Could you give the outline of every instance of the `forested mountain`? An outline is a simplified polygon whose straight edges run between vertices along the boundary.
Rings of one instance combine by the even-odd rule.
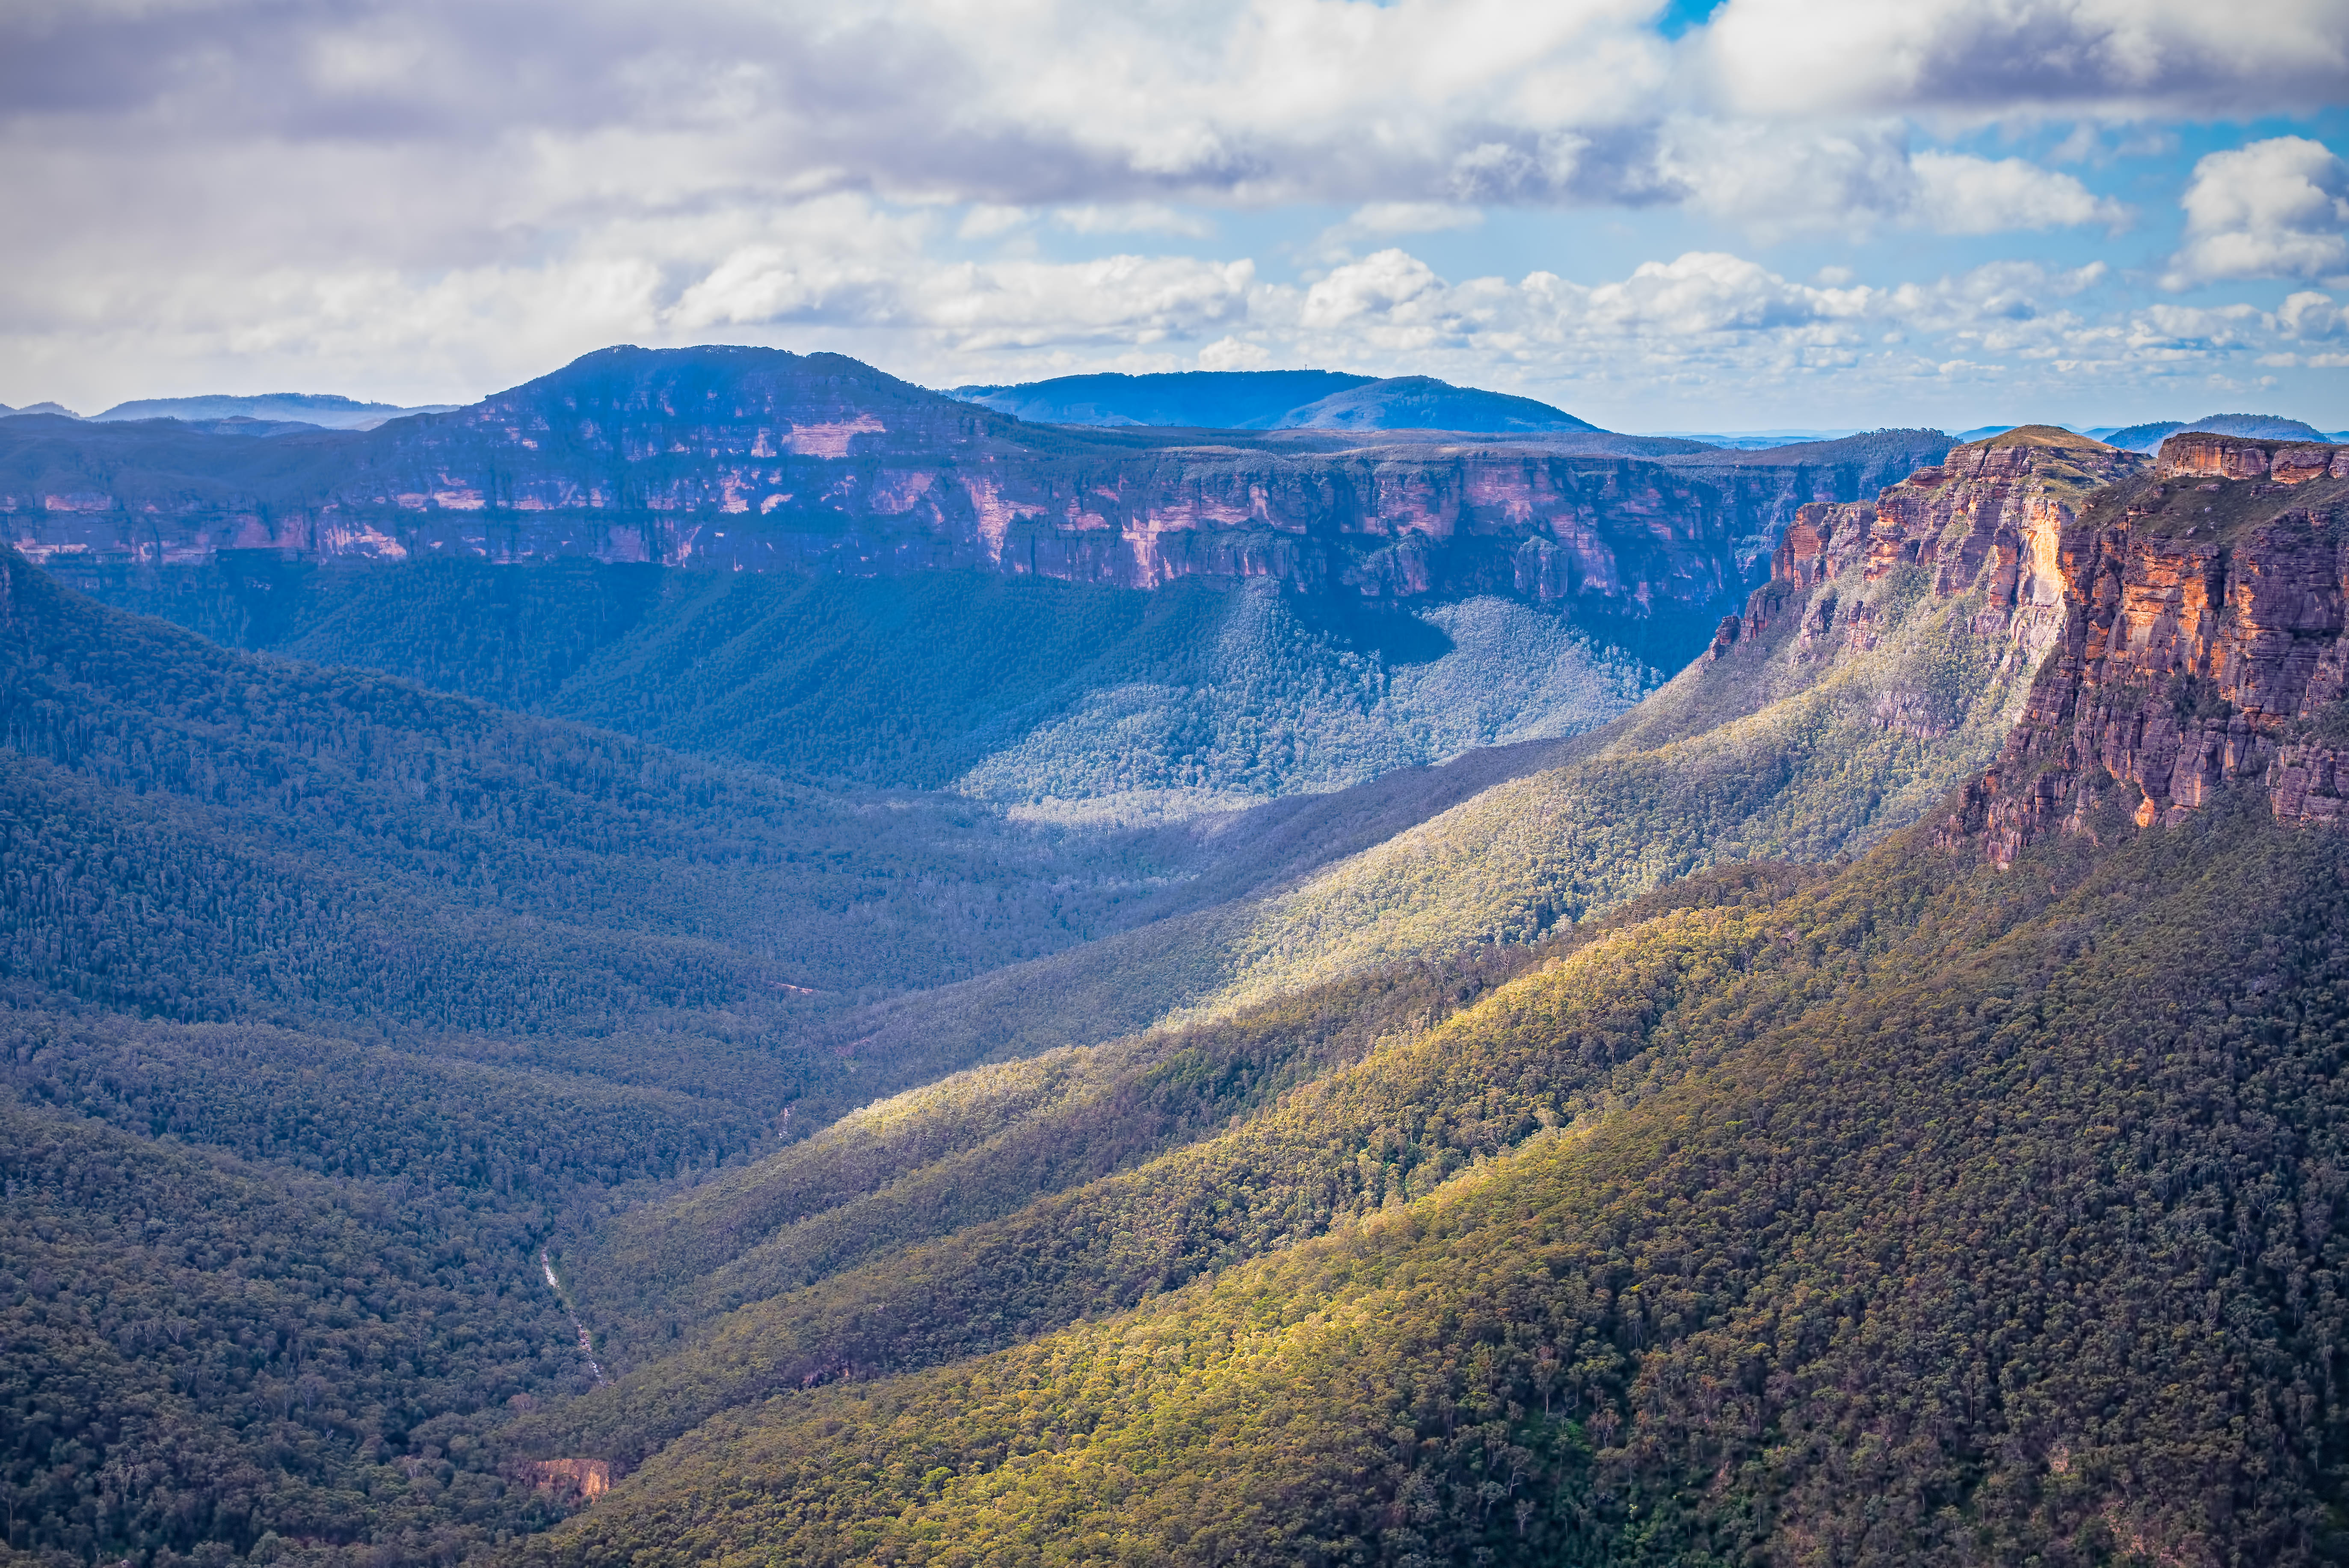
[[[1111,427],[1152,426],[1226,430],[1269,429],[1289,410],[1313,404],[1335,393],[1374,383],[1375,377],[1335,371],[1293,370],[1286,371],[1201,371],[1142,375],[1103,373],[1062,377],[1017,385],[968,385],[952,388],[949,395],[1030,422]]]
[[[1216,1170],[1192,1208],[1071,1226],[1126,1271],[1131,1306],[988,1356],[901,1377],[848,1363],[823,1385],[747,1403],[662,1451],[593,1511],[529,1546],[531,1562],[1729,1562],[1819,1553],[1834,1561],[2304,1561],[2338,1555],[2330,1511],[2343,1441],[2339,1066],[2345,867],[2337,836],[2274,824],[2259,800],[2228,800],[2184,829],[2140,835],[2117,810],[2084,837],[2033,848],[2008,872],[1915,832],[1841,873],[1692,887],[1691,907],[1638,922],[1507,987],[1431,1035],[1319,1083],[1195,1158]],[[1008,1282],[1015,1257],[1071,1266],[1071,1317],[1122,1305],[1091,1254],[1046,1249],[1047,1229],[980,1274]],[[1255,1231],[1266,1255],[1185,1284],[1187,1235]]]
[[[1071,425],[1193,427],[1212,429],[1447,430],[1485,434],[1595,432],[1596,426],[1530,398],[1455,386],[1423,376],[1385,378],[1310,370],[1279,371],[1188,372],[1138,376],[1102,374],[1067,377],[1016,386],[968,386],[954,388],[951,396],[1028,420]]]
[[[1190,580],[1153,592],[953,570],[868,578],[695,572],[581,561],[521,568],[443,560],[341,571],[254,552],[182,573],[124,574],[98,588],[113,603],[167,616],[219,640],[324,664],[377,668],[502,705],[624,731],[693,754],[758,763],[784,776],[831,787],[943,789],[1020,804],[1140,797],[1131,804],[1195,810],[1358,783],[1395,768],[1441,761],[1473,747],[1580,732],[1629,708],[1697,641],[1685,616],[1661,629],[1598,617],[1599,631],[1506,595],[1485,595],[1415,609],[1304,595],[1260,580],[1221,587]]]
[[[1764,568],[1680,602],[1686,669],[1609,599],[1426,586],[1398,601],[1301,579],[1076,582],[948,560],[872,573],[737,573],[594,559],[352,561],[307,548],[128,563],[44,545],[65,573],[181,626],[94,603],[18,552],[0,560],[0,872],[10,891],[0,1006],[0,1486],[10,1564],[682,1562],[2321,1562],[2343,1558],[2337,1112],[2349,774],[2349,449],[2189,433],[2154,460],[2030,428],[1961,447],[1904,431],[1641,478],[1662,546],[1738,560],[1730,521],[1761,519]],[[404,463],[392,425],[367,436],[273,438],[318,518],[354,447]],[[587,407],[571,461],[709,367],[654,359],[678,376]],[[712,458],[617,442],[607,474],[708,474]],[[794,361],[792,396],[867,397],[853,370]],[[478,410],[431,438],[455,463],[494,421]]]
[[[1892,432],[1757,464],[1750,455],[1569,431],[1503,440],[1436,435],[1399,440],[1311,431],[1243,435],[1039,427],[918,388],[842,356],[723,348],[605,350],[464,410],[260,442],[205,434],[177,422],[17,418],[0,428],[0,512],[16,546],[95,593],[142,596],[142,609],[224,595],[189,567],[405,562],[648,562],[693,573],[782,570],[877,578],[947,569],[1147,590],[1175,582],[1276,581],[1341,620],[1360,605],[1434,606],[1485,594],[1555,610],[1592,643],[1674,668],[1743,593],[1796,504],[1860,499],[1948,449],[1937,432]]]
[[[1351,437],[1217,438],[1046,429],[936,396],[833,355],[613,349],[460,412],[254,444],[171,422],[12,421],[0,434],[0,511],[20,550],[84,591],[233,645],[380,670],[508,707],[580,721],[829,788],[944,789],[1035,807],[1112,800],[1092,813],[1177,813],[1343,786],[1490,745],[1571,735],[1609,720],[1698,652],[1722,614],[1736,607],[1801,504],[1858,500],[1949,449],[1936,431],[1894,431],[1759,455],[1685,449],[1667,461],[1630,459],[1568,436],[1506,445],[1433,439],[1368,447]]]

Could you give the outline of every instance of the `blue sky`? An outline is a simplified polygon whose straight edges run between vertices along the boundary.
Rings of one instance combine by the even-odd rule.
[[[2250,409],[2349,427],[2349,5],[2283,0],[2216,7],[2174,0],[1191,0],[1129,4],[682,0],[665,5],[240,0],[30,0],[0,15],[0,148],[18,235],[0,286],[0,403],[54,398],[87,410],[138,396],[316,389],[403,402],[469,400],[610,343],[749,342],[844,351],[930,386],[1089,371],[1314,366],[1443,377],[1538,395],[1616,429],[1720,429],[2054,419],[2083,426]]]

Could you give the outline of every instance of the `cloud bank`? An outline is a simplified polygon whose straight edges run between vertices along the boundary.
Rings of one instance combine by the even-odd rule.
[[[2006,287],[2004,327],[1966,305],[1978,263],[1848,284],[1789,281],[1751,254],[1785,242],[2133,233],[2149,213],[2050,161],[1981,140],[2029,127],[2311,112],[2349,98],[2349,39],[2333,0],[2275,0],[2223,15],[2168,0],[1728,0],[1702,28],[1668,39],[1653,0],[1244,0],[1110,8],[1060,0],[616,4],[455,0],[24,0],[0,13],[0,143],[16,235],[0,293],[0,347],[26,381],[13,399],[206,389],[233,370],[419,398],[475,395],[607,341],[741,337],[848,348],[929,380],[995,378],[1095,364],[1331,363],[1442,372],[1525,386],[1671,386],[1796,366],[1991,366],[2026,351],[2082,366],[2155,332],[2142,305],[2064,294],[2060,266]],[[2349,264],[2342,164],[2319,139],[2288,135],[2204,158],[2185,191],[2181,237],[2159,280],[2176,291],[2262,277],[2332,290]],[[1671,236],[1644,265],[1442,277],[1424,248],[1506,209],[1616,215]],[[1217,236],[1294,210],[1299,232],[1268,248]],[[2277,354],[2304,337],[2271,304],[2253,312]]]

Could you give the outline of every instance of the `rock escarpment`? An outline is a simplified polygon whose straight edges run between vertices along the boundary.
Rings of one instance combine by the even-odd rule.
[[[1946,598],[1979,590],[1983,600],[1973,624],[1978,635],[2010,637],[2013,659],[2033,660],[2052,644],[2060,627],[2064,590],[2056,566],[2057,542],[2086,498],[2102,486],[2141,470],[2146,459],[2058,429],[2026,428],[1951,450],[1941,464],[1915,471],[1869,501],[1803,504],[1772,556],[1770,579],[1752,593],[1744,614],[1725,620],[1715,635],[1714,655],[1755,638],[1790,616],[1800,618],[1794,634],[1796,648],[1821,658],[1844,650],[1864,652],[1876,645],[1889,597],[1878,587],[1905,570],[1909,589]]]
[[[1186,578],[1278,580],[1301,592],[1385,600],[1500,593],[1622,622],[1706,616],[1739,593],[1795,500],[1857,496],[1866,479],[1930,432],[1905,432],[1885,450],[1769,469],[1738,453],[1722,472],[1516,441],[1061,428],[1033,425],[924,390],[840,356],[748,349],[613,349],[459,411],[396,420],[377,429],[229,443],[171,426],[13,419],[0,428],[0,520],[26,554],[79,575],[211,562],[225,551],[263,551],[334,563],[442,558],[523,562],[571,557],[727,571],[782,569],[874,576],[949,566],[1140,589]]]
[[[2007,864],[2023,844],[2053,830],[2092,830],[2098,809],[2118,804],[2141,825],[2177,820],[2232,780],[2263,780],[2277,816],[2291,820],[2334,820],[2349,809],[2349,647],[2343,606],[2349,582],[2349,448],[2186,433],[2165,441],[2153,472],[2097,493],[2054,541],[2052,558],[2063,601],[2055,644],[1998,762],[1970,789],[1946,830],[1952,836],[1982,833],[1990,858]]]
[[[399,420],[365,435],[281,438],[261,452],[217,453],[186,437],[161,456],[73,428],[57,430],[44,449],[23,428],[0,471],[0,504],[16,544],[36,559],[187,562],[225,549],[269,549],[318,559],[401,560],[431,555],[513,561],[574,556],[727,570],[818,567],[868,574],[954,565],[1147,589],[1185,576],[1279,579],[1307,592],[1342,591],[1371,598],[1501,592],[1544,603],[1576,598],[1639,618],[1738,590],[1731,523],[1714,490],[1650,463],[1467,442],[1323,449],[1199,444],[1199,437],[1038,428],[896,381],[847,358],[754,350],[610,351],[456,413]]]

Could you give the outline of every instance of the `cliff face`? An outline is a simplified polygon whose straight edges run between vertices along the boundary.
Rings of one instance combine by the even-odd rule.
[[[399,560],[431,554],[510,560],[574,556],[730,570],[822,566],[864,573],[958,565],[1147,589],[1184,576],[1282,579],[1308,591],[1341,589],[1370,597],[1500,591],[1540,602],[1588,599],[1630,616],[1706,601],[1737,587],[1730,524],[1712,490],[1650,464],[1514,448],[1424,444],[1324,451],[1174,444],[1164,437],[1039,428],[921,390],[841,357],[750,350],[610,351],[459,412],[401,420],[351,438],[282,438],[259,453],[214,457],[195,475],[184,451],[160,473],[90,453],[84,431],[59,432],[49,452],[18,450],[0,474],[0,509],[27,554],[166,562],[206,560],[219,549],[271,549],[323,559]]]
[[[460,411],[397,420],[376,430],[229,443],[157,426],[12,420],[0,429],[0,516],[20,550],[64,570],[204,563],[224,550],[269,550],[318,561],[591,558],[730,571],[785,568],[874,575],[951,565],[1144,589],[1189,576],[1277,579],[1304,591],[1385,599],[1495,593],[1634,620],[1695,612],[1741,589],[1763,520],[1747,516],[1801,496],[1857,495],[1868,460],[1735,479],[1633,459],[1546,449],[1537,444],[1289,436],[1202,442],[1198,432],[1084,430],[1033,426],[900,382],[845,357],[746,349],[613,350]]]
[[[2128,809],[2140,825],[2178,819],[2232,779],[2262,779],[2278,817],[2299,821],[2341,817],[2349,779],[2349,638],[2344,638],[2344,597],[2349,587],[2349,449],[2315,444],[2250,441],[2194,433],[2166,441],[2153,472],[2101,492],[2054,536],[2051,560],[2062,597],[2054,645],[1999,760],[1968,792],[1950,832],[1983,832],[1990,857],[2003,865],[2029,841],[2055,829],[2092,830],[2092,814],[2109,801]]]
[[[2146,459],[2060,430],[2028,428],[1951,450],[1945,460],[1883,489],[1874,501],[1803,504],[1772,555],[1770,578],[1750,596],[1744,615],[1724,620],[1715,636],[1715,657],[1795,614],[1803,619],[1794,636],[1798,649],[1824,658],[1840,650],[1866,652],[1878,643],[1887,596],[1865,591],[1905,567],[1918,568],[1917,587],[1943,599],[1979,590],[1984,598],[1972,627],[1978,635],[2010,637],[2013,659],[2033,660],[2054,642],[2060,625],[2064,590],[2056,562],[2058,541],[2087,497],[2102,486],[2141,470]],[[1830,584],[1847,584],[1843,592],[1818,592]]]

